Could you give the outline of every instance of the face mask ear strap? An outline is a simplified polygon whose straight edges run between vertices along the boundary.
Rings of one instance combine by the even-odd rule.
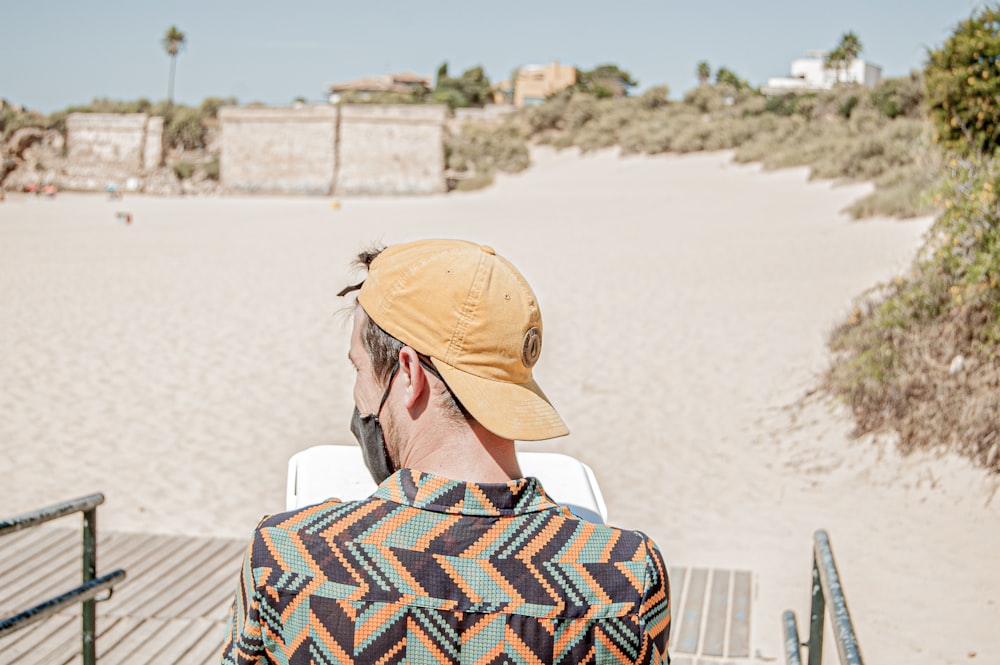
[[[380,413],[382,408],[388,397],[392,384],[393,380],[399,369],[400,364],[398,358],[390,373],[388,382],[376,412],[375,411],[376,416]]]

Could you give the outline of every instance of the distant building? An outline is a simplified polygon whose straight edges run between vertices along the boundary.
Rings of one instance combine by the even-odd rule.
[[[520,107],[535,105],[542,103],[547,97],[575,84],[577,80],[576,67],[561,65],[555,59],[550,65],[529,65],[519,68],[514,82],[513,99],[515,106]]]
[[[327,87],[330,103],[338,103],[344,94],[350,93],[362,99],[380,93],[394,93],[404,95],[409,95],[423,91],[429,91],[431,87],[430,79],[411,72],[402,72],[402,73],[365,77],[345,82],[329,84]]]
[[[794,60],[791,65],[791,73],[790,77],[769,78],[765,86],[761,89],[764,94],[771,95],[829,90],[837,83],[855,83],[874,88],[881,78],[881,68],[856,57],[847,68],[826,67],[826,51],[808,51],[806,57]]]
[[[510,80],[505,80],[491,85],[491,90],[493,97],[493,101],[495,105],[513,105],[514,101],[514,87]]]

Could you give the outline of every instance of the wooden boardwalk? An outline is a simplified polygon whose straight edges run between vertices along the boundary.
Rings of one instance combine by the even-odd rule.
[[[247,542],[238,540],[123,533],[102,533],[98,546],[98,575],[123,567],[128,575],[109,601],[97,603],[97,649],[99,664],[217,664],[228,610],[235,593],[240,564]],[[743,665],[749,662],[752,576],[748,571],[677,567],[670,570],[672,612],[671,653],[674,665]],[[10,615],[80,584],[81,538],[79,530],[43,527],[0,538],[0,617]],[[14,665],[64,665],[80,663],[81,620],[79,606],[0,639],[0,663]]]
[[[670,569],[672,620],[670,653],[673,665],[737,665],[748,662],[751,654],[751,613],[753,594],[753,580],[751,571],[678,567]]]
[[[100,534],[98,546],[98,575],[124,567],[128,578],[116,588],[111,599],[97,604],[97,650],[99,663],[184,664],[218,663],[228,609],[235,595],[240,563],[248,541],[121,533]],[[81,536],[78,530],[39,527],[0,539],[0,615],[8,616],[78,585],[81,577]],[[0,640],[0,663],[59,665],[81,663],[81,622],[79,604],[74,611],[63,612]]]

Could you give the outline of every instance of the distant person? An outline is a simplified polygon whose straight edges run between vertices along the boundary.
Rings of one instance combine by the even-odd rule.
[[[519,272],[490,248],[462,241],[426,240],[361,254],[358,262],[369,270],[366,281],[339,294],[359,289],[348,356],[356,371],[351,427],[378,488],[368,499],[347,503],[335,500],[266,518],[257,526],[242,568],[222,656],[222,663],[666,663],[671,610],[666,569],[658,549],[645,534],[582,521],[549,499],[536,479],[522,477],[513,440],[535,441],[565,435],[569,431],[531,375],[542,349],[542,321],[535,294]]]

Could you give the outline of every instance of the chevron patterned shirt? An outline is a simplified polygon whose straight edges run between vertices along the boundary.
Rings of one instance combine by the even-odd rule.
[[[654,543],[645,534],[582,521],[552,501],[533,477],[497,484],[472,484],[405,469],[386,479],[369,499],[352,502],[331,501],[263,519],[245,556],[222,657],[223,664],[275,663],[290,664],[575,664],[666,663],[670,621],[669,586],[663,559]]]

